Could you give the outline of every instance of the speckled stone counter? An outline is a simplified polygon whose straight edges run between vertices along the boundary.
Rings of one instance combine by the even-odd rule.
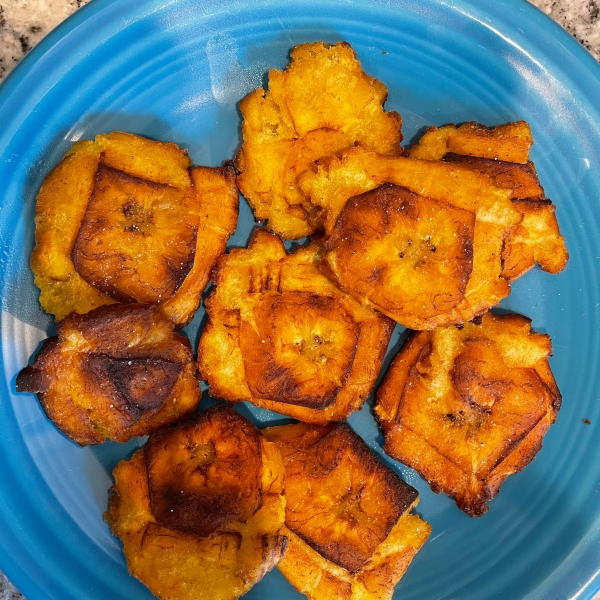
[[[27,52],[49,32],[79,7],[85,4],[90,0],[0,0],[0,81],[7,75]]]
[[[533,4],[543,11],[566,29],[587,48],[596,59],[600,61],[600,0],[529,0]]]
[[[7,76],[25,54],[50,31],[69,15],[90,0],[0,0],[0,81]],[[588,49],[596,59],[600,61],[600,0],[531,0],[531,2],[565,28]],[[0,571],[0,600],[20,600],[23,598]]]

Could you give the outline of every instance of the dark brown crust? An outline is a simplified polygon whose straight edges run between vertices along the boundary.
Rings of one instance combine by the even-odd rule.
[[[95,382],[94,386],[102,390],[104,394],[110,397],[114,405],[123,404],[138,420],[144,410],[151,410],[159,408],[169,396],[182,369],[182,364],[158,359],[145,358],[117,359],[101,354],[88,354],[81,361],[81,372],[88,381]]]
[[[120,393],[127,398],[128,402],[143,411],[158,408],[169,395],[182,369],[182,364],[169,362],[164,360],[150,359],[118,360],[110,359],[107,368],[109,376]]]
[[[173,339],[177,340],[177,344],[162,344],[158,346],[143,343],[133,346],[129,343],[127,335],[134,334],[141,339],[149,336],[158,319],[163,323],[166,322],[158,316],[159,312],[156,307],[144,305],[106,305],[98,308],[85,315],[72,314],[59,325],[59,332],[63,330],[68,326],[75,328],[95,347],[117,359],[144,358],[160,358],[167,360],[175,361],[182,356],[182,352],[191,352],[191,344],[188,338],[178,333],[173,333]]]
[[[383,465],[376,456],[347,424],[321,428],[298,425],[279,427],[274,441],[285,444],[287,430],[293,436],[293,446],[282,450],[286,467],[286,492],[287,498],[286,525],[322,556],[353,573],[359,572],[371,558],[374,551],[387,536],[396,522],[416,501],[418,494],[416,490],[402,481],[398,475]]]
[[[248,323],[242,320],[240,331],[240,346],[243,354],[248,384],[253,395],[274,401],[317,409],[322,409],[334,403],[352,368],[359,336],[359,326],[334,299],[313,294],[297,292],[288,292],[270,297],[261,304],[257,320],[258,332]],[[298,378],[297,369],[288,369],[277,348],[286,337],[286,327],[290,321],[285,316],[299,315],[306,311],[314,320],[310,331],[306,331],[300,343],[287,344],[288,356],[292,351],[299,361],[304,361],[308,369],[312,367],[317,371],[309,380]],[[338,344],[341,336],[345,338],[344,351],[338,356],[328,357],[326,347],[331,341],[314,332],[320,321],[335,322]]]
[[[225,405],[216,405],[172,427],[159,430],[150,436],[144,453],[148,475],[151,510],[158,522],[167,528],[206,536],[219,531],[225,531],[230,523],[247,521],[261,506],[260,480],[262,467],[260,433],[249,421]]]
[[[33,366],[27,366],[17,375],[16,382],[16,392],[44,393],[51,387],[52,381],[52,377],[39,365],[43,365],[47,358],[53,354],[58,346],[59,342],[58,336],[53,336],[45,340],[37,356]]]
[[[106,166],[100,162],[95,178],[94,188],[72,250],[71,257],[76,270],[84,280],[97,289],[120,302],[134,302],[159,303],[172,297],[185,279],[193,264],[196,245],[197,224],[190,221],[189,215],[182,214],[182,224],[178,229],[178,240],[164,240],[164,250],[170,250],[175,243],[177,251],[162,256],[154,250],[150,258],[132,254],[133,250],[129,245],[133,239],[156,238],[162,232],[153,230],[156,216],[154,209],[137,202],[128,192],[136,187],[145,201],[150,201],[154,193],[170,194],[174,209],[177,204],[173,197],[185,194],[168,185],[147,181]],[[153,278],[142,277],[139,272],[140,263],[150,260],[157,262]],[[116,238],[123,238],[123,245],[116,249]],[[153,240],[152,249],[157,244]]]
[[[117,387],[114,380],[110,375],[109,369],[112,359],[104,355],[88,354],[84,354],[80,359],[79,366],[79,370],[85,382],[86,390],[93,395],[107,399],[110,403],[111,408],[121,413],[123,427],[127,427],[132,425],[141,418],[142,411],[139,407],[131,402]]]
[[[473,268],[473,244],[475,217],[473,213],[416,194],[406,188],[388,183],[348,200],[340,214],[330,236],[324,241],[328,253],[320,269],[343,289],[359,298],[366,298],[378,310],[408,327],[420,328],[428,320],[451,311],[462,299]],[[396,249],[383,256],[374,254],[377,245],[387,243]],[[332,267],[331,254],[335,254],[336,269]]]
[[[495,497],[503,481],[531,462],[541,447],[543,436],[554,421],[560,404],[560,394],[543,353],[551,351],[547,336],[531,333],[529,329],[530,319],[513,314],[501,317],[486,315],[479,326],[470,325],[454,355],[443,356],[453,365],[447,374],[452,386],[440,398],[430,398],[430,386],[437,386],[427,375],[440,367],[440,356],[432,356],[435,332],[421,332],[413,334],[395,358],[378,391],[376,413],[386,437],[385,450],[389,455],[415,469],[429,482],[433,492],[443,491],[454,498],[459,508],[471,516],[480,516],[488,510],[487,502]],[[531,366],[506,366],[495,340],[499,326],[503,328],[503,344],[507,343],[507,336],[512,335],[513,352],[524,352],[527,344],[535,344],[536,362]],[[438,346],[435,351],[440,354],[442,346]]]
[[[17,375],[16,382],[16,392],[42,393],[48,390],[50,386],[50,381],[48,376],[42,371],[31,366],[27,366]]]
[[[173,325],[156,307],[128,304],[103,306],[85,315],[71,314],[58,325],[58,336],[46,340],[33,365],[25,368],[17,377],[17,391],[35,392],[48,416],[62,432],[81,445],[100,443],[109,438],[118,441],[126,441],[136,435],[145,435],[195,408],[200,398],[190,343],[186,337],[173,332]]]
[[[553,204],[551,199],[547,198],[542,199],[530,198],[521,198],[517,200],[513,199],[513,204],[518,205],[516,206],[522,205],[531,207],[542,206],[550,206]]]
[[[263,537],[263,564],[271,566],[278,563],[281,557],[285,556],[289,541],[287,537],[283,535],[276,535],[276,536],[265,534]],[[267,569],[264,574],[266,575]]]

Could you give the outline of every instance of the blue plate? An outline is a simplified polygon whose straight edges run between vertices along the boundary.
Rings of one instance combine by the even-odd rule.
[[[1,345],[4,373],[0,389],[0,566],[30,600],[143,600],[153,596],[129,575],[118,543],[102,520],[113,465],[132,451],[136,443],[81,449],[63,437],[45,417],[33,395],[14,394],[15,377],[54,325],[40,309],[27,260],[33,245],[35,195],[43,179],[74,141],[117,129],[175,142],[188,148],[195,163],[216,165],[233,155],[240,142],[240,119],[235,103],[264,82],[267,69],[285,67],[290,47],[301,42],[347,40],[356,49],[366,71],[389,85],[388,107],[403,114],[405,138],[409,142],[428,125],[473,120],[492,125],[523,118],[531,124],[536,143],[531,154],[548,195],[553,201],[572,257],[564,273],[554,277],[535,269],[516,283],[504,306],[532,317],[534,329],[552,335],[555,355],[551,364],[565,400],[536,460],[521,473],[509,478],[484,518],[470,520],[446,496],[436,496],[418,475],[384,458],[421,492],[420,514],[434,526],[432,536],[413,562],[394,596],[405,600],[470,599],[590,599],[600,588],[600,331],[600,66],[569,36],[525,0],[261,0],[94,0],[44,39],[0,87],[0,193]],[[302,597],[274,570],[246,598],[288,600]],[[380,455],[382,439],[369,407],[349,419],[351,424]],[[233,245],[245,245],[252,223],[251,214],[245,205]],[[245,407],[256,423],[270,420],[272,414]],[[200,312],[187,332],[196,341],[202,316]]]

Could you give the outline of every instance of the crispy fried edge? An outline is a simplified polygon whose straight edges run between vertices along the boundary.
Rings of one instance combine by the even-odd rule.
[[[448,152],[524,164],[528,162],[530,149],[533,144],[533,139],[529,125],[524,121],[518,121],[491,127],[474,122],[469,122],[459,126],[452,124],[448,124],[441,127],[432,126],[423,135],[418,143],[412,146],[409,151],[410,157],[426,160],[439,160]]]

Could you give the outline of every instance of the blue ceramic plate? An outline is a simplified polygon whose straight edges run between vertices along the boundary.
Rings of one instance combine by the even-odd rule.
[[[197,164],[216,165],[231,157],[241,141],[237,102],[264,81],[267,69],[285,67],[290,47],[301,42],[347,40],[356,49],[366,71],[389,85],[388,108],[402,113],[407,143],[429,125],[474,120],[490,125],[521,119],[530,122],[536,142],[532,154],[543,185],[557,206],[557,215],[572,257],[564,273],[554,277],[535,269],[516,283],[504,306],[532,317],[534,329],[551,334],[555,353],[551,364],[564,397],[562,409],[536,460],[519,475],[510,477],[483,519],[469,519],[445,496],[436,496],[416,473],[384,458],[421,492],[420,514],[433,525],[433,535],[411,565],[394,596],[405,600],[470,599],[590,599],[600,588],[600,331],[600,66],[567,34],[524,0],[279,0],[94,0],[42,41],[0,88],[0,197],[1,343],[4,377],[0,385],[0,566],[30,600],[139,600],[152,598],[146,588],[128,575],[119,545],[102,519],[114,464],[131,453],[135,443],[81,449],[61,435],[46,418],[33,395],[14,394],[15,376],[53,327],[51,319],[40,310],[28,263],[33,241],[35,195],[42,181],[73,141],[113,130],[122,130],[182,144]],[[276,570],[246,596],[252,599],[292,600],[300,597]],[[369,407],[349,419],[351,424],[380,455],[382,439]],[[233,245],[245,245],[253,220],[245,205]],[[244,407],[257,423],[270,420],[272,414]],[[195,343],[202,317],[200,313],[187,331]]]

